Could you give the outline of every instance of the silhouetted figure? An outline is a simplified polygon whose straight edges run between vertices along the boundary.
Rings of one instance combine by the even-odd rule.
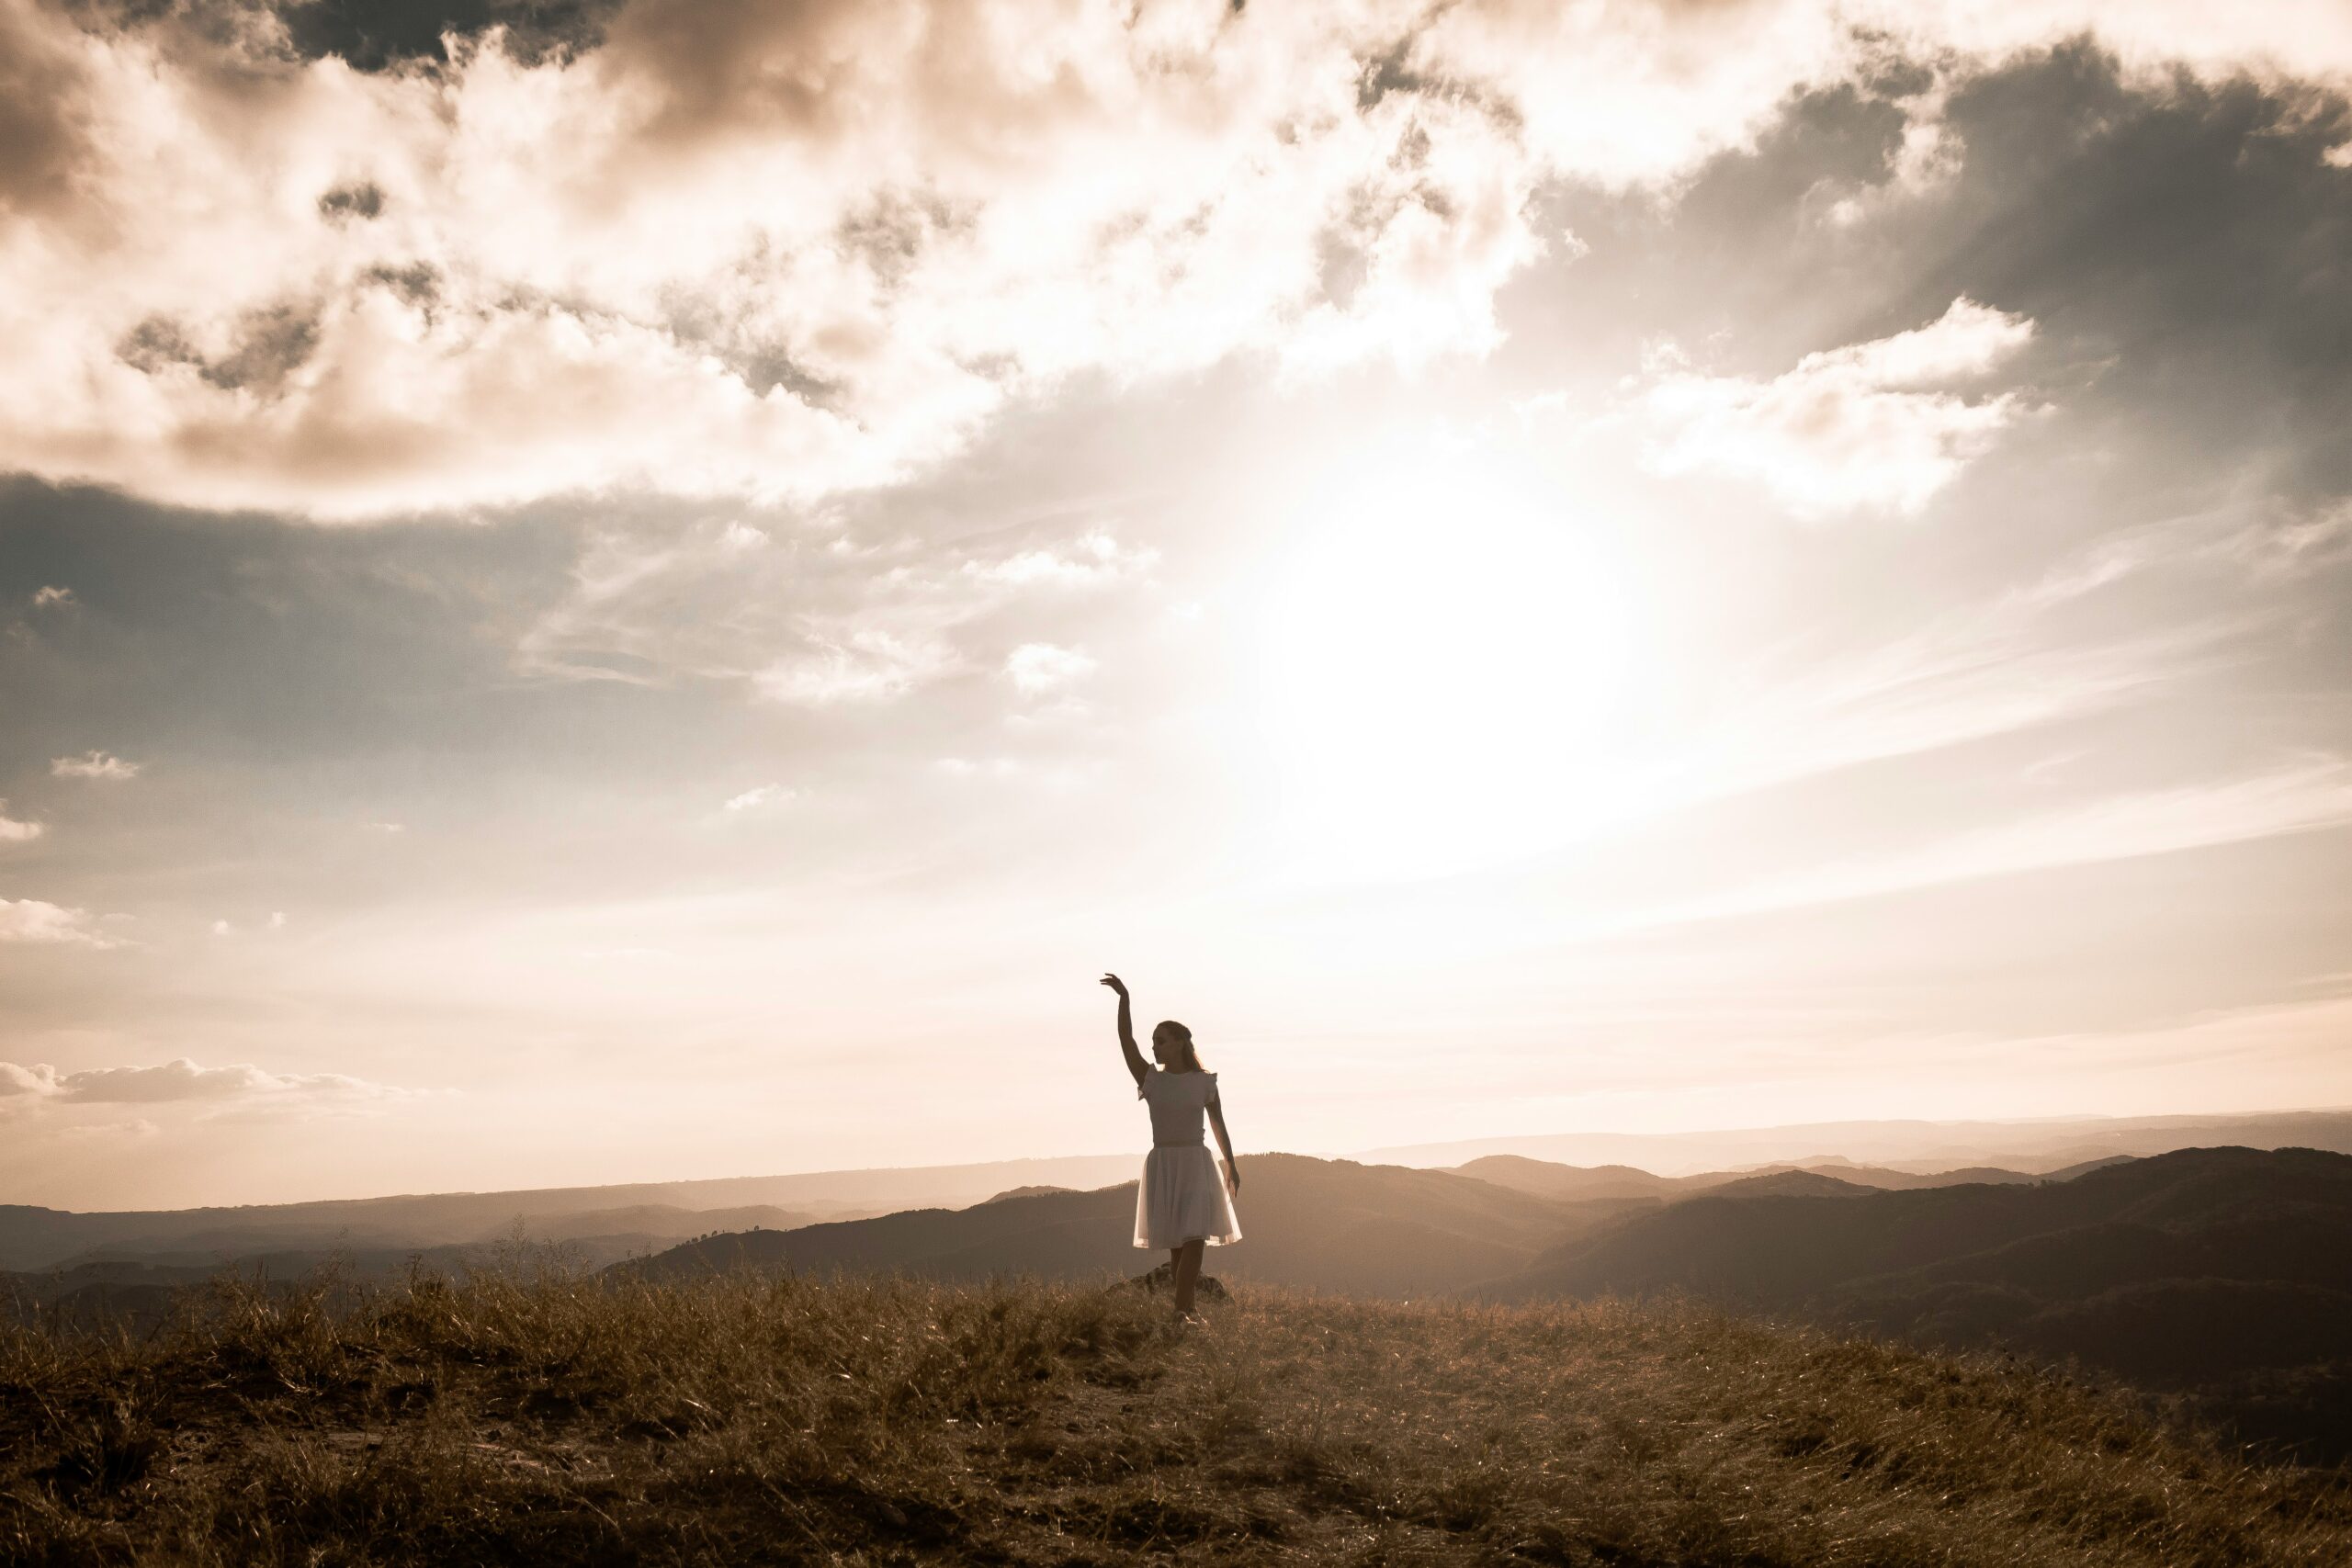
[[[1133,1035],[1129,992],[1116,975],[1105,974],[1100,983],[1118,994],[1117,1029],[1122,1051],[1141,1099],[1149,1106],[1154,1141],[1139,1180],[1134,1243],[1136,1247],[1170,1249],[1178,1320],[1197,1323],[1193,1307],[1204,1246],[1238,1241],[1242,1235],[1231,1199],[1238,1193],[1239,1179],[1214,1074],[1204,1070],[1187,1027],[1165,1020],[1152,1031],[1152,1054],[1159,1066],[1146,1063]],[[1204,1142],[1204,1113],[1224,1156],[1223,1173]]]

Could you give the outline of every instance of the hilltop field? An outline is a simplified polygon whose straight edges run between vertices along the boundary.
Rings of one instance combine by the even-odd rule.
[[[28,1563],[727,1562],[1102,1564],[1192,1557],[1218,1562],[1687,1564],[2338,1564],[2352,1561],[2352,1501],[2328,1472],[2255,1464],[2132,1396],[1996,1358],[1939,1355],[1743,1319],[1693,1304],[1377,1303],[1239,1283],[1200,1329],[1169,1327],[1164,1303],[1129,1286],[731,1277],[669,1283],[548,1272],[270,1292],[214,1281],[143,1337],[0,1327],[0,1562]]]

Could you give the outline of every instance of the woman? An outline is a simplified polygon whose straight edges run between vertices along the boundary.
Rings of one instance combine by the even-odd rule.
[[[1144,1166],[1138,1188],[1134,1245],[1139,1248],[1169,1248],[1175,1290],[1174,1311],[1179,1322],[1199,1323],[1193,1310],[1204,1245],[1223,1245],[1242,1238],[1231,1199],[1238,1194],[1239,1179],[1214,1075],[1203,1069],[1187,1027],[1173,1021],[1161,1021],[1152,1032],[1155,1066],[1146,1063],[1133,1036],[1129,992],[1116,975],[1105,974],[1100,982],[1118,995],[1117,1030],[1125,1060],[1151,1116],[1155,1145]],[[1224,1156],[1224,1178],[1202,1139],[1204,1111]]]

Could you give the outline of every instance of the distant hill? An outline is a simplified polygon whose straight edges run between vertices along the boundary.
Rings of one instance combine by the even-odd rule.
[[[1895,1171],[1931,1172],[1980,1165],[2040,1176],[2112,1156],[2142,1156],[2199,1146],[2304,1147],[2352,1154],[2352,1109],[2239,1115],[2138,1118],[2056,1118],[2015,1122],[1861,1121],[1676,1134],[1566,1134],[1495,1137],[1444,1144],[1392,1146],[1360,1154],[1364,1160],[1449,1168],[1489,1156],[1509,1155],[1587,1167],[1624,1165],[1673,1177],[1763,1165],[1826,1165],[1825,1155]]]
[[[1577,1224],[1555,1204],[1458,1174],[1275,1154],[1248,1156],[1243,1163],[1242,1243],[1210,1251],[1208,1269],[1220,1277],[1376,1296],[1407,1297],[1457,1291],[1479,1280],[1523,1268]],[[688,1244],[625,1268],[662,1280],[689,1279],[734,1269],[904,1272],[937,1280],[976,1280],[1006,1273],[1067,1280],[1139,1273],[1162,1257],[1131,1247],[1134,1189],[1132,1183],[1096,1190],[1005,1198],[962,1210],[929,1210]]]
[[[2043,1178],[1980,1167],[1937,1173],[1903,1172],[1834,1159],[1806,1167],[1766,1167],[1758,1170],[1702,1172],[1680,1177],[1662,1177],[1627,1166],[1576,1167],[1516,1156],[1487,1156],[1453,1168],[1460,1173],[1558,1203],[1566,1227],[1564,1240],[1591,1233],[1610,1222],[1710,1191],[1722,1195],[1858,1195],[1877,1189],[1905,1189],[1978,1182],[2027,1183],[2061,1177]]]
[[[1533,1195],[1564,1201],[1659,1199],[1682,1190],[1686,1179],[1666,1178],[1625,1165],[1580,1167],[1512,1155],[1495,1155],[1474,1159],[1453,1168],[1457,1173]]]
[[[918,1206],[971,1204],[1012,1187],[1044,1184],[1085,1188],[1133,1175],[1138,1160],[1120,1154],[923,1168],[815,1172],[781,1176],[472,1193],[423,1194],[267,1205],[82,1213],[24,1205],[0,1205],[0,1270],[40,1270],[85,1260],[214,1261],[280,1249],[373,1251],[442,1247],[505,1236],[520,1220],[527,1235],[539,1239],[601,1239],[609,1257],[650,1250],[686,1236],[757,1225],[790,1225]]]
[[[2113,1282],[2114,1272],[2154,1245],[2199,1247],[2198,1269],[2237,1278],[2291,1278],[2352,1289],[2352,1248],[2335,1245],[2324,1258],[2303,1252],[2352,1235],[2352,1156],[2306,1150],[2188,1150],[2098,1169],[2065,1182],[1961,1186],[1865,1193],[1826,1209],[1815,1197],[1715,1190],[1633,1218],[1599,1235],[1566,1243],[1494,1293],[1509,1295],[1633,1293],[1680,1287],[1763,1308],[1797,1305],[1838,1286],[1918,1273],[1922,1280],[1977,1277],[2055,1290],[2063,1265],[2075,1284]],[[2029,1258],[2046,1265],[2029,1278]]]
[[[1077,1190],[1057,1186],[1039,1184],[1015,1188],[998,1193],[984,1201],[990,1203],[999,1202],[1011,1199],[1048,1195],[1069,1192]]]
[[[1829,1197],[1716,1190],[1634,1214],[1552,1249],[1525,1270],[1490,1284],[1484,1293],[1511,1301],[1689,1292],[1721,1303],[1952,1347],[1999,1347],[2102,1367],[2146,1386],[2190,1393],[2208,1412],[2352,1455],[2352,1157],[2324,1151],[2218,1148],[2177,1152],[2091,1170],[2066,1182],[1960,1186]]]
[[[2020,1184],[2065,1179],[2133,1156],[2110,1156],[2039,1174],[1985,1166],[1919,1171],[1863,1165],[1837,1156],[1818,1156],[1803,1161],[1667,1177],[1623,1165],[1579,1167],[1510,1154],[1480,1157],[1452,1168],[1458,1172],[1534,1195],[1569,1201],[1666,1200],[1780,1173],[1804,1172],[1861,1189],[1902,1190],[1970,1184]],[[1800,1190],[1803,1184],[1791,1184],[1785,1190]]]
[[[1699,1197],[1747,1199],[1797,1196],[1806,1197],[1855,1198],[1871,1195],[1882,1190],[1822,1172],[1802,1169],[1781,1169],[1757,1173],[1713,1184],[1680,1201],[1690,1201]]]

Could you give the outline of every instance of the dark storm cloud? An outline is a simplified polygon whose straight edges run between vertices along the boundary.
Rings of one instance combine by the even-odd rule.
[[[464,43],[499,28],[506,53],[526,63],[570,57],[600,43],[605,25],[625,0],[69,0],[68,7],[85,28],[97,33],[174,28],[212,42],[232,41],[249,51],[266,50],[305,61],[334,56],[363,72],[379,72],[413,62],[446,60],[445,36]]]
[[[2158,417],[2199,453],[2267,458],[2272,483],[2290,494],[2337,493],[2352,487],[2352,446],[2341,438],[2352,413],[2352,174],[2324,157],[2352,132],[2352,114],[2343,98],[2241,79],[2211,85],[2181,73],[2158,92],[2133,91],[2098,50],[2078,44],[2030,66],[1984,78],[1953,94],[1948,118],[1968,149],[1956,190],[1899,248],[1921,300],[1964,290],[2030,315],[2086,363],[2112,361],[2090,395]]]
[[[0,6],[0,217],[43,215],[65,204],[73,193],[79,166],[86,156],[87,85],[79,65],[26,13]]]
[[[371,182],[362,182],[357,185],[340,186],[327,192],[319,198],[318,206],[322,216],[332,221],[375,219],[383,213],[385,199],[382,190]]]
[[[526,63],[569,57],[595,47],[624,0],[431,0],[423,4],[398,0],[300,0],[274,7],[294,48],[307,59],[334,54],[362,71],[379,71],[411,61],[445,59],[444,35],[470,40],[494,28],[503,29],[504,51]]]
[[[2352,173],[2325,155],[2352,137],[2352,110],[2342,96],[2308,85],[2127,72],[2100,48],[2081,41],[1953,76],[1940,108],[1919,97],[1921,80],[1908,70],[1795,98],[1751,152],[1724,154],[1702,167],[1671,209],[1563,186],[1549,196],[1550,209],[1591,248],[1543,286],[1520,289],[1537,318],[1554,317],[1602,363],[1630,360],[1645,332],[1700,346],[1730,371],[1768,375],[1805,354],[1918,327],[1964,298],[2031,321],[2036,340],[2016,368],[2033,393],[2055,401],[2068,437],[2129,446],[2132,462],[2101,480],[2108,496],[2206,497],[2252,478],[2267,495],[2307,502],[2352,491],[2352,446],[2339,437],[2352,415]],[[1919,118],[1940,126],[1947,162],[1906,182],[1898,172],[1905,128]],[[1632,318],[1612,307],[1629,298],[1645,303]]]

